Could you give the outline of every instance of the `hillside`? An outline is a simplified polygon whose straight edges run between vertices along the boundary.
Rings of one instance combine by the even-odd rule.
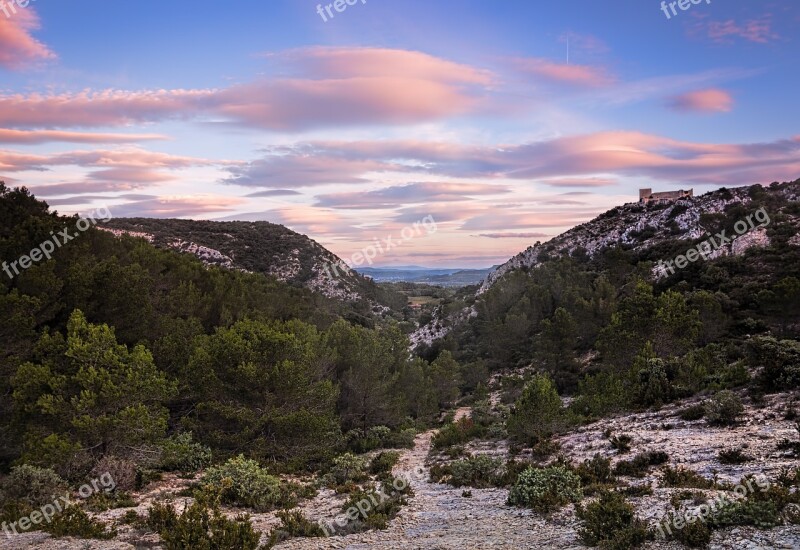
[[[120,218],[110,220],[102,225],[107,229],[145,238],[156,246],[194,255],[208,265],[215,265],[230,269],[269,275],[294,286],[301,286],[334,299],[349,302],[367,302],[374,313],[381,313],[389,307],[399,311],[405,304],[402,297],[379,287],[369,279],[349,269],[341,259],[307,236],[299,234],[281,225],[265,222],[221,222],[172,219]]]
[[[797,204],[800,199],[800,181],[764,186],[757,185],[731,189],[722,188],[697,197],[679,200],[668,204],[643,205],[631,203],[617,207],[548,241],[536,243],[498,267],[482,283],[473,300],[466,300],[462,307],[438,312],[427,325],[419,328],[410,338],[415,345],[429,345],[450,333],[452,329],[477,316],[476,302],[501,281],[516,273],[528,273],[547,263],[562,259],[569,259],[586,264],[595,263],[608,254],[621,254],[632,269],[640,262],[645,263],[643,276],[655,282],[664,277],[657,265],[661,261],[667,262],[723,230],[730,239],[711,251],[706,257],[712,262],[727,256],[740,257],[752,248],[763,249],[779,244],[796,248],[800,243],[800,211]],[[733,228],[737,221],[744,220],[763,205],[770,218],[765,227],[754,227],[738,237]],[[695,272],[704,261],[689,265],[679,277]],[[762,277],[775,268],[776,262],[763,265]]]

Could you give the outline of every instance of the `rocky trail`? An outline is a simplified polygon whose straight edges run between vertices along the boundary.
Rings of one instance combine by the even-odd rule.
[[[404,449],[393,471],[394,476],[409,481],[414,493],[386,530],[320,538],[296,538],[277,545],[278,550],[373,549],[435,550],[490,549],[570,549],[585,548],[578,539],[579,524],[573,506],[567,506],[549,517],[506,505],[508,489],[464,489],[429,482],[427,461],[436,429],[416,435],[414,449]],[[744,474],[763,470],[774,476],[779,468],[796,464],[795,460],[776,457],[772,449],[776,440],[791,435],[790,424],[776,415],[788,396],[778,395],[761,411],[747,410],[748,421],[737,428],[711,431],[674,421],[677,407],[668,407],[656,413],[622,415],[579,428],[560,437],[561,448],[574,461],[578,462],[597,453],[612,456],[603,433],[607,429],[632,434],[634,441],[631,453],[649,449],[662,449],[668,452],[673,463],[689,465],[704,474],[714,471],[712,457],[718,449],[744,443],[758,459],[744,466],[729,467],[728,471],[714,472],[732,481]],[[53,550],[57,549],[116,550],[140,548],[161,548],[157,535],[137,533],[121,525],[117,538],[111,541],[92,541],[73,539],[53,539],[39,532],[25,534],[10,540],[0,537],[0,548]],[[800,526],[792,525],[763,531],[748,527],[738,527],[716,532],[710,548],[716,550],[800,549]],[[316,497],[301,504],[298,508],[309,520],[329,522],[340,516],[345,497],[322,488]],[[145,492],[136,495],[138,513],[143,514],[154,500],[179,491],[191,482],[169,476]],[[670,489],[655,488],[655,495],[632,499],[640,517],[654,522],[666,509]],[[266,543],[270,530],[280,522],[274,513],[250,514],[254,527],[263,533],[262,541]],[[475,443],[468,446],[472,452],[505,453],[506,445]],[[682,549],[678,542],[647,542],[645,549]],[[109,524],[126,510],[112,510],[97,516]],[[658,487],[656,471],[636,482]],[[454,414],[455,421],[470,414],[470,408],[460,408]],[[231,515],[245,511],[228,509]]]

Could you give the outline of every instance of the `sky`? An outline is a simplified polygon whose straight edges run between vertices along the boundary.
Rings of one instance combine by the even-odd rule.
[[[637,200],[639,187],[661,191],[693,188],[697,195],[719,188],[800,178],[800,54],[800,2],[789,0],[607,0],[352,0],[324,3],[307,0],[169,1],[37,0],[21,4],[0,0],[0,179],[12,186],[25,186],[62,214],[83,213],[106,206],[114,216],[269,221],[307,235],[348,261],[368,245],[383,244],[372,265],[421,265],[435,267],[488,267],[618,205]]]

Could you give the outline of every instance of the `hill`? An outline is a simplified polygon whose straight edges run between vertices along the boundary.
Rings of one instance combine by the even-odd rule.
[[[103,223],[101,227],[117,233],[124,233],[145,238],[155,246],[195,255],[207,265],[216,265],[224,268],[268,275],[293,286],[304,287],[334,299],[347,302],[362,302],[375,314],[385,313],[388,307],[399,312],[405,305],[403,297],[379,286],[369,279],[348,268],[340,258],[305,235],[299,234],[281,225],[265,222],[220,222],[197,220],[132,218],[119,218]]]

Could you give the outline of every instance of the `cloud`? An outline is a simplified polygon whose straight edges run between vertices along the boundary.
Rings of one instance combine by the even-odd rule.
[[[726,91],[718,89],[704,89],[690,92],[671,98],[668,103],[669,108],[679,111],[710,112],[728,112],[732,110],[734,101],[731,95]]]
[[[327,207],[349,209],[390,209],[395,208],[399,205],[405,205],[417,203],[444,202],[450,203],[467,200],[476,195],[493,195],[509,193],[510,187],[503,185],[498,185],[444,182],[425,182],[384,188],[379,190],[362,193],[356,192],[319,195],[317,205]]]
[[[37,194],[49,196],[64,194],[95,193],[103,191],[128,191],[178,179],[175,173],[177,170],[201,166],[223,166],[229,169],[235,167],[237,163],[232,161],[222,161],[182,156],[150,151],[135,147],[121,147],[117,149],[99,150],[80,150],[48,155],[25,154],[12,151],[0,150],[0,172],[46,171],[55,167],[76,166],[87,170],[84,180],[36,186]]]
[[[293,190],[278,189],[274,190],[261,191],[252,193],[246,195],[246,197],[257,198],[283,196],[302,195],[298,192]]]
[[[273,186],[282,180],[302,184],[305,172],[310,173],[308,186],[342,181],[358,183],[369,179],[369,172],[410,172],[448,178],[502,179],[538,181],[564,187],[576,186],[597,187],[611,183],[612,177],[644,177],[676,184],[743,185],[759,181],[794,180],[800,172],[800,143],[794,137],[772,142],[741,144],[720,144],[689,142],[636,131],[610,131],[568,136],[514,145],[482,146],[407,140],[358,141],[350,142],[315,141],[298,144],[297,148],[302,154],[290,153],[280,161],[294,172],[282,173]],[[327,176],[323,168],[332,165],[332,174]]]
[[[162,197],[129,202],[119,205],[113,205],[109,207],[115,217],[179,218],[197,216],[206,216],[210,214],[229,211],[243,202],[241,198],[221,196],[193,196],[191,197]]]
[[[56,55],[46,46],[34,38],[31,33],[41,27],[38,16],[32,7],[22,8],[11,5],[5,4],[9,12],[16,10],[10,17],[4,14],[0,15],[0,67],[14,70],[18,70],[39,61],[55,59]]]
[[[28,131],[22,130],[0,129],[0,143],[35,144],[54,142],[93,143],[131,143],[143,141],[162,140],[168,139],[165,135],[153,134],[127,134],[105,133],[86,133],[48,130]]]
[[[728,44],[733,42],[732,38],[740,38],[751,42],[764,44],[770,41],[780,39],[780,36],[772,30],[771,19],[768,15],[760,18],[747,21],[740,25],[736,21],[732,19],[721,22],[717,21],[713,21],[709,22],[706,28],[707,34],[710,39],[715,42]]]
[[[579,187],[602,187],[618,185],[618,180],[611,178],[605,178],[595,177],[593,178],[561,178],[542,180],[541,183],[554,187],[564,187],[568,188]]]
[[[515,67],[524,73],[533,75],[548,81],[573,86],[593,88],[607,86],[614,82],[614,78],[603,68],[584,65],[558,63],[542,58],[517,58],[511,61]]]
[[[138,122],[148,122],[179,118],[192,118],[211,107],[216,92],[212,90],[173,90],[135,91],[113,90],[93,91],[87,90],[76,93],[15,95],[0,95],[0,125],[18,128],[120,126]]]
[[[294,131],[316,128],[389,124],[402,125],[433,121],[477,111],[482,105],[484,93],[492,83],[491,73],[415,51],[374,48],[329,48],[317,47],[291,51],[267,56],[272,61],[289,67],[279,75],[222,89],[126,91],[122,90],[84,91],[79,93],[15,95],[0,96],[0,125],[17,128],[118,126],[131,123],[209,117],[242,126],[271,130]]]
[[[497,239],[522,238],[544,238],[552,236],[546,233],[529,232],[527,233],[490,233],[480,234],[477,236],[486,238]]]

